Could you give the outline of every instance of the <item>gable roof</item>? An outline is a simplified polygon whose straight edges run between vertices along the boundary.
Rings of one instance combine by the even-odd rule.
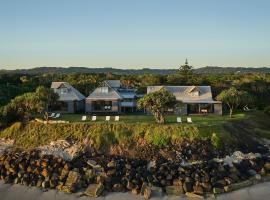
[[[88,99],[102,99],[100,100],[105,99],[122,99],[121,95],[113,88],[109,88],[108,92],[106,93],[102,93],[100,89],[100,87],[96,88],[87,98]]]
[[[110,87],[113,88],[120,88],[121,87],[121,83],[120,80],[104,80],[104,83]]]
[[[149,93],[157,91],[163,88],[164,88],[170,92],[175,96],[178,101],[182,101],[184,103],[221,103],[218,101],[214,101],[212,97],[211,86],[148,86],[147,89],[147,93]],[[191,93],[196,89],[198,89],[200,92],[199,96],[192,96]]]
[[[82,94],[76,89],[68,83],[66,82],[52,82],[51,87],[51,88],[56,90],[60,88],[66,88],[68,89],[68,93],[66,94],[62,94],[59,92],[57,92],[59,96],[59,101],[73,101],[75,100],[80,101],[86,98],[85,97],[83,94]]]

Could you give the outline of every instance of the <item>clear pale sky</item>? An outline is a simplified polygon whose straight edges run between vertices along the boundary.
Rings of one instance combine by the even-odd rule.
[[[64,67],[73,66],[96,67],[139,68],[145,67],[158,68],[175,68],[184,63],[185,57],[189,59],[191,65],[196,67],[211,66],[234,66],[255,67],[270,66],[270,0],[94,0],[0,0],[0,69],[31,68],[45,66],[55,66]]]

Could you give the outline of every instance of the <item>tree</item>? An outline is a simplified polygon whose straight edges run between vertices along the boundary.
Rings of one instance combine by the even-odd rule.
[[[6,126],[7,125],[13,122],[18,121],[23,121],[23,122],[31,120],[34,116],[35,114],[44,112],[47,108],[49,103],[54,100],[55,100],[59,97],[53,93],[53,91],[44,87],[38,87],[35,92],[31,92],[25,93],[22,95],[18,96],[13,99],[5,106],[0,110],[0,116],[1,124]]]
[[[231,87],[230,89],[224,90],[217,96],[217,100],[222,101],[229,107],[230,111],[230,117],[232,117],[233,112],[240,104],[244,103],[246,98],[248,97],[248,93],[244,91],[240,91],[235,88],[236,87]]]
[[[186,58],[185,64],[180,67],[179,70],[180,75],[184,76],[182,77],[186,77],[192,75],[193,75],[192,66],[189,65],[187,60]]]
[[[157,123],[165,123],[165,116],[164,116],[166,112],[169,108],[173,108],[178,104],[174,95],[165,89],[163,87],[161,90],[151,93],[147,94],[142,98],[138,101],[138,107],[140,108],[144,108],[149,109],[149,110],[154,116]]]

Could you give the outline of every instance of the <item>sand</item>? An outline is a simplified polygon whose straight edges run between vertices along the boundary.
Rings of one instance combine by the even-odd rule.
[[[110,193],[98,198],[92,198],[85,196],[81,196],[82,193],[67,194],[53,190],[43,191],[35,187],[29,187],[21,185],[15,184],[17,185],[4,184],[0,181],[0,200],[71,200],[75,199],[80,200],[88,200],[92,199],[103,200],[140,200],[144,197],[134,195],[130,193]],[[229,193],[218,196],[217,200],[265,200],[270,199],[270,182],[261,183],[247,188],[242,189]],[[183,200],[189,198],[181,198],[174,196],[165,196],[161,197],[153,197],[150,199],[157,200]]]

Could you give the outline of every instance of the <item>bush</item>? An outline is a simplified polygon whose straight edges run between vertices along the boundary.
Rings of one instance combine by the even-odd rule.
[[[98,148],[115,144],[119,144],[124,145],[131,142],[135,143],[141,138],[145,139],[148,143],[162,147],[168,146],[169,142],[180,141],[184,138],[194,139],[199,137],[199,131],[196,126],[190,125],[183,125],[179,126],[178,124],[165,125],[144,123],[138,123],[134,124],[126,123],[109,124],[99,123],[93,123],[89,124],[85,123],[57,124],[46,125],[35,122],[31,122],[23,126],[19,123],[16,123],[0,132],[0,137],[5,137],[15,139],[18,146],[30,148],[50,143],[50,141],[61,139],[72,139],[77,141],[81,141],[87,138],[91,139],[94,143],[94,147]]]
[[[215,134],[217,133],[213,133],[211,137],[211,141],[212,145],[216,147],[216,148],[220,148],[221,144],[220,138]]]
[[[264,107],[266,108],[264,110],[265,114],[270,115],[270,106],[266,106],[268,107]]]

